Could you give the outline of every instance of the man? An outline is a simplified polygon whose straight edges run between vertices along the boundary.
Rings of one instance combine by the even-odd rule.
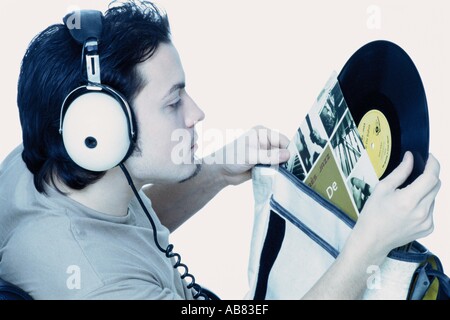
[[[23,60],[19,82],[18,103],[23,135],[23,145],[11,153],[3,163],[0,170],[0,277],[19,286],[36,299],[191,299],[199,292],[194,288],[190,288],[173,266],[173,259],[167,259],[157,246],[156,241],[165,249],[168,244],[169,233],[179,227],[226,186],[240,184],[248,180],[255,161],[270,164],[277,164],[289,160],[288,139],[267,134],[259,127],[240,138],[246,147],[244,160],[239,164],[204,161],[203,165],[192,162],[175,163],[172,152],[178,145],[170,138],[173,132],[181,129],[188,133],[189,140],[180,142],[192,160],[195,149],[195,124],[204,119],[204,114],[188,94],[185,87],[185,77],[178,53],[171,42],[168,21],[152,4],[130,2],[110,9],[105,15],[103,36],[99,48],[101,54],[102,82],[121,92],[129,102],[136,118],[137,138],[134,152],[122,165],[128,168],[130,177],[140,192],[143,205],[136,199],[125,176],[119,167],[103,172],[90,172],[76,165],[67,154],[59,131],[60,111],[64,98],[84,81],[80,72],[81,46],[74,41],[64,25],[52,25],[33,40]],[[366,266],[380,263],[391,249],[432,232],[432,206],[440,185],[438,162],[431,156],[423,176],[406,190],[396,190],[412,170],[412,156],[407,154],[403,163],[375,190],[345,248],[336,262],[305,298],[358,298],[366,285]],[[144,207],[155,222],[156,234],[146,217]],[[233,148],[226,146],[223,152],[233,152]]]

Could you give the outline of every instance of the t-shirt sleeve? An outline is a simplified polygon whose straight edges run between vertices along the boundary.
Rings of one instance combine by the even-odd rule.
[[[118,282],[105,285],[85,295],[82,299],[93,300],[186,300],[175,292],[174,292],[166,288],[162,288],[158,285],[140,281],[132,281],[128,280],[122,283]]]

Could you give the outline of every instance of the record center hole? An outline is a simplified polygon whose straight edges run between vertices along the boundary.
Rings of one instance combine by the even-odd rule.
[[[370,146],[372,150],[373,149],[375,148],[375,144],[372,142]]]

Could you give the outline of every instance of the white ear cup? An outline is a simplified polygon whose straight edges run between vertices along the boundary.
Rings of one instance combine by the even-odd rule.
[[[119,102],[111,96],[107,94],[99,92],[90,92],[82,95],[73,101],[67,109],[63,120],[62,131],[62,136],[66,150],[73,161],[78,165],[84,169],[97,172],[106,171],[116,166],[124,159],[128,152],[131,143],[129,134],[128,121],[123,109]]]

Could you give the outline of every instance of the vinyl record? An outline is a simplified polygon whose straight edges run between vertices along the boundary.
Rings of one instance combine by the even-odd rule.
[[[423,172],[429,151],[429,120],[426,96],[420,76],[413,62],[406,52],[396,44],[386,41],[374,41],[360,48],[346,63],[338,77],[342,92],[361,135],[365,146],[379,179],[382,179],[395,169],[401,161],[406,151],[411,151],[414,156],[414,165],[413,172],[403,186],[408,185]]]

